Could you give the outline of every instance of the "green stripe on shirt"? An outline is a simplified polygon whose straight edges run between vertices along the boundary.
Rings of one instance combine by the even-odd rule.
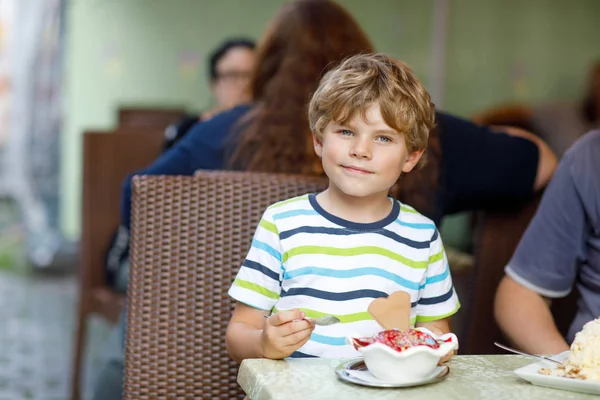
[[[262,219],[259,224],[261,227],[277,235],[279,235],[276,225],[263,219]]]
[[[306,317],[311,318],[318,318],[329,315],[332,315],[340,319],[340,323],[347,323],[358,322],[363,321],[374,320],[370,313],[366,312],[362,312],[347,314],[329,314],[309,309],[303,308],[297,309],[305,313]],[[283,311],[274,307],[272,310],[272,314],[274,314]],[[410,325],[414,325],[416,321],[416,317],[412,317],[410,321]]]
[[[457,304],[456,308],[452,311],[451,312],[440,315],[434,316],[417,316],[416,321],[419,322],[430,322],[440,320],[451,316],[457,312],[461,306],[460,302],[457,302]]]
[[[434,255],[430,256],[429,260],[429,264],[439,261],[443,259],[444,252],[443,248],[441,251]]]
[[[346,323],[362,321],[369,320],[373,320],[373,318],[367,311],[361,312],[342,315],[343,314],[335,314],[334,316],[338,317],[341,323]],[[310,309],[302,308],[297,309],[305,313],[307,318],[317,318],[333,314],[328,314]],[[277,313],[283,311],[273,307],[273,313]]]
[[[361,246],[349,248],[340,248],[320,246],[298,246],[284,253],[282,259],[284,263],[290,258],[295,256],[309,254],[318,254],[334,256],[353,256],[374,254],[383,256],[402,263],[407,266],[414,268],[428,268],[428,261],[415,261],[402,256],[399,254],[383,248],[375,246]]]
[[[414,208],[406,206],[407,205],[401,205],[401,210],[407,212],[416,214],[420,214]]]
[[[255,292],[259,294],[272,299],[277,300],[280,298],[279,294],[269,290],[257,284],[244,280],[239,279],[235,279],[233,284],[238,286]]]
[[[286,200],[276,203],[268,208],[272,209],[277,208],[282,206],[290,204],[298,201],[307,200],[308,198],[308,194],[302,196],[296,197]]]

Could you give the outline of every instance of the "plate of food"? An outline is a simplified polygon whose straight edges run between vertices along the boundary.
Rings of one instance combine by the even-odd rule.
[[[516,375],[536,385],[558,389],[600,395],[600,318],[586,324],[581,332],[577,333],[570,350],[556,355],[550,358],[563,364],[558,364],[547,361],[542,361],[525,366],[514,371]]]

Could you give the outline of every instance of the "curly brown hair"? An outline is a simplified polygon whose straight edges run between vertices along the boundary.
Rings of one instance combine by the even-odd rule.
[[[306,117],[309,100],[324,73],[336,66],[346,57],[360,53],[372,53],[373,46],[354,18],[343,8],[335,2],[327,0],[298,0],[285,5],[280,9],[258,45],[254,70],[251,79],[251,90],[254,106],[234,132],[236,145],[230,160],[230,168],[257,171],[320,174],[322,170],[320,161],[314,152],[309,125]]]
[[[408,65],[385,54],[359,54],[351,57],[325,75],[310,102],[308,116],[311,129],[316,136],[321,137],[327,125],[331,122],[345,124],[358,113],[365,119],[368,108],[376,102],[379,106],[383,119],[387,125],[403,135],[408,151],[413,152],[424,150],[427,146],[429,134],[435,123],[434,107],[429,94]],[[418,166],[425,164],[422,156]]]

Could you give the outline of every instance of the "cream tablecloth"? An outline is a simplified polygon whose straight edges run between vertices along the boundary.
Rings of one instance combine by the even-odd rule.
[[[245,360],[241,365],[238,376],[238,382],[252,400],[328,399],[341,400],[370,399],[412,399],[416,400],[475,399],[511,400],[524,399],[532,400],[575,399],[600,399],[600,397],[572,392],[535,386],[517,377],[512,371],[535,361],[531,358],[515,355],[481,355],[477,356],[456,356],[449,362],[450,372],[447,378],[440,382],[424,386],[409,388],[387,389],[363,387],[339,380],[333,371],[344,360],[334,359],[298,359],[287,361],[278,361],[262,359]]]

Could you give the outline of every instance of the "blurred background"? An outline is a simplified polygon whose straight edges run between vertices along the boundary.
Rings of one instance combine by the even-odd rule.
[[[127,110],[162,110],[168,113],[199,113],[213,106],[206,61],[210,52],[227,37],[258,38],[283,0],[0,0],[0,399],[69,399],[80,258],[83,210],[82,199],[84,156],[82,138],[85,131],[110,131],[125,123]],[[529,123],[535,132],[535,115],[562,110],[566,119],[575,115],[587,92],[590,71],[600,58],[599,36],[600,0],[502,0],[338,0],[358,21],[378,49],[410,64],[430,91],[438,108],[471,119],[505,116]],[[87,334],[83,392],[89,394],[109,324],[93,318]],[[468,260],[471,244],[469,215],[447,217],[441,229],[446,242]],[[136,124],[162,130],[167,125],[142,118]]]

